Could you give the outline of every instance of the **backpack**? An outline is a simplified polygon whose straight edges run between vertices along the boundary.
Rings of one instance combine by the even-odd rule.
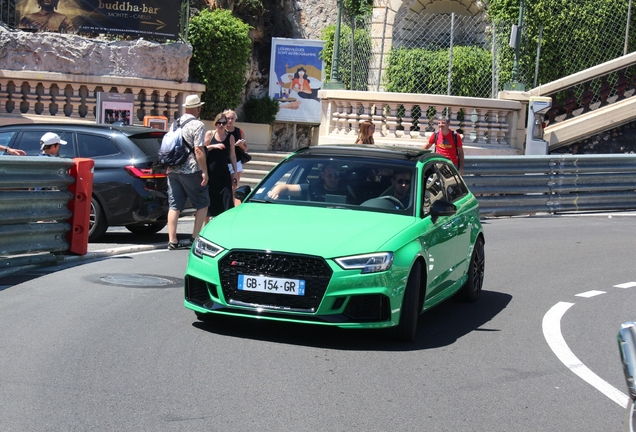
[[[451,131],[452,133],[454,144],[455,146],[458,163],[459,165],[459,154],[457,144],[457,134],[455,131]],[[437,147],[438,131],[434,132],[433,137],[434,144],[436,145],[436,153],[437,151]]]
[[[171,126],[168,132],[163,137],[161,145],[158,154],[159,163],[165,166],[174,166],[184,164],[192,150],[182,135],[182,127],[195,118],[189,118],[180,125],[180,119],[176,120]]]

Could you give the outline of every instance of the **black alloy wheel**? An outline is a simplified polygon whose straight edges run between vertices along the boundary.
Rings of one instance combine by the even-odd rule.
[[[461,297],[464,301],[471,302],[475,302],[479,297],[483,286],[485,266],[485,254],[483,237],[479,236],[476,241],[474,247],[468,271],[468,278],[461,290]]]

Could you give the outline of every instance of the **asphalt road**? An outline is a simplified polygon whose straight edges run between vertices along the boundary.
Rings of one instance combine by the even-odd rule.
[[[184,308],[181,282],[188,251],[157,250],[15,275],[0,294],[0,431],[100,430],[171,431],[211,430],[378,431],[621,431],[624,414],[619,398],[626,393],[615,336],[622,322],[635,320],[636,274],[633,256],[635,216],[618,216],[486,219],[486,277],[483,296],[475,305],[449,301],[421,317],[415,344],[394,343],[375,331],[352,331],[221,317],[210,324],[197,322],[192,312]]]

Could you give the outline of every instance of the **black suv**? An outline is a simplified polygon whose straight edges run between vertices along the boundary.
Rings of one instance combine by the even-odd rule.
[[[90,218],[89,241],[94,241],[102,237],[109,226],[124,226],[134,234],[153,234],[161,230],[167,223],[168,201],[165,169],[157,164],[157,157],[164,131],[138,126],[120,126],[79,123],[43,123],[0,126],[0,144],[23,150],[30,156],[38,155],[40,151],[40,138],[47,132],[54,132],[69,144],[60,147],[59,156],[66,158],[83,157],[95,160],[93,191]]]

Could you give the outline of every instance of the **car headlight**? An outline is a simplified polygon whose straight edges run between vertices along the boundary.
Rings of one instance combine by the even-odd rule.
[[[336,263],[345,270],[360,269],[362,270],[361,274],[379,272],[388,270],[391,267],[393,259],[393,252],[384,252],[382,253],[378,253],[359,255],[339,258],[335,259]]]
[[[204,255],[212,257],[216,256],[224,250],[222,247],[215,244],[211,242],[206,240],[199,236],[196,239],[192,247],[192,251],[194,255],[200,258]]]

